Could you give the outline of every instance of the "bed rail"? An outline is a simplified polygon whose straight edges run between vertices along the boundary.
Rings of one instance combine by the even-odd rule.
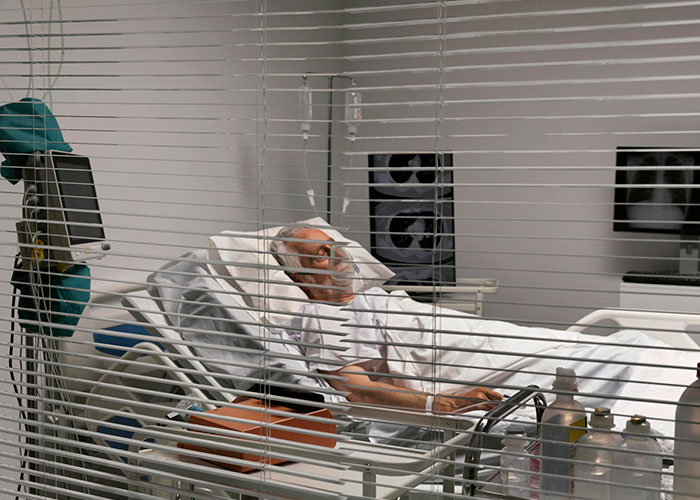
[[[607,308],[594,311],[585,316],[569,327],[566,331],[581,332],[604,320],[611,320],[623,328],[643,330],[649,335],[675,347],[694,350],[700,350],[700,346],[685,332],[689,327],[700,325],[700,314],[619,309],[615,308]]]

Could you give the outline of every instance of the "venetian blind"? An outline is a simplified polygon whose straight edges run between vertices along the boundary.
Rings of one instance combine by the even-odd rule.
[[[672,469],[680,441],[692,451],[695,437],[675,441],[677,400],[694,378],[697,354],[696,286],[651,283],[644,273],[698,272],[696,163],[698,1],[596,1],[462,0],[425,2],[220,0],[9,0],[1,5],[2,150],[7,161],[29,165],[18,184],[2,181],[3,363],[0,464],[6,498],[325,498],[466,497],[660,498],[690,473]],[[71,228],[104,228],[104,243],[85,262],[62,251],[55,215],[82,214]],[[92,176],[56,182],[64,205],[55,207],[48,155],[33,152],[67,147],[88,160]],[[573,396],[585,408],[541,429],[536,423],[544,403]],[[605,439],[581,443],[572,457],[568,437],[581,439],[592,417]],[[527,451],[503,450],[504,433],[523,432]],[[613,464],[585,477],[587,452]],[[697,402],[684,408],[681,424],[697,430]],[[508,398],[486,421],[484,411],[501,393]],[[565,375],[553,386],[558,367],[575,371],[576,385]],[[281,417],[300,427],[291,436]],[[647,438],[647,423],[660,438]]]

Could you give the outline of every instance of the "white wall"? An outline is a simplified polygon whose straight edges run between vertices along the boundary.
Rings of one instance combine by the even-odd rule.
[[[345,36],[357,42],[346,47],[348,73],[360,72],[359,87],[399,86],[400,90],[365,90],[364,101],[385,104],[365,109],[366,118],[385,121],[362,125],[361,135],[395,138],[359,140],[358,152],[454,151],[456,194],[457,276],[496,278],[502,283],[499,293],[488,298],[488,316],[535,322],[569,323],[594,308],[618,306],[619,275],[629,270],[674,268],[679,248],[673,237],[612,232],[612,207],[616,146],[694,146],[697,142],[697,62],[655,62],[645,58],[670,58],[696,55],[698,41],[682,41],[696,34],[694,25],[624,27],[632,23],[674,21],[697,18],[697,7],[641,9],[646,2],[510,2],[455,6],[447,4],[444,120],[439,123],[440,138],[436,141],[437,113],[435,105],[397,106],[388,103],[437,100],[438,73],[419,70],[439,67],[436,23],[348,30]],[[437,6],[397,13],[348,16],[344,22],[372,22],[437,18]],[[584,9],[568,15],[564,10],[605,6],[606,12],[588,15]],[[432,39],[401,42],[399,38],[433,35]],[[373,55],[410,52],[411,56],[377,58]],[[549,9],[560,11],[555,15],[530,14]],[[406,123],[403,118],[424,118],[423,123]],[[355,8],[375,2],[351,2]],[[383,73],[388,69],[403,69],[399,74]],[[433,89],[414,87],[433,84]],[[362,41],[375,37],[377,43]]]
[[[699,97],[695,97],[697,61],[655,62],[639,58],[695,56],[697,49],[692,25],[622,29],[614,24],[698,18],[698,8],[640,9],[591,15],[514,16],[513,9],[530,10],[581,8],[577,1],[487,3],[447,8],[447,67],[471,66],[445,73],[443,120],[438,123],[439,60],[433,22],[399,28],[363,27],[358,24],[437,17],[437,5],[403,12],[306,15],[273,15],[286,10],[353,8],[378,4],[371,0],[267,2],[268,28],[354,25],[346,29],[268,30],[265,81],[257,77],[262,69],[257,2],[174,2],[166,9],[145,0],[120,1],[118,7],[87,0],[63,0],[63,16],[65,23],[65,62],[52,94],[52,108],[74,151],[91,156],[112,255],[91,265],[97,285],[142,278],[167,259],[206,244],[207,236],[224,229],[254,229],[262,222],[286,222],[314,215],[303,193],[307,187],[299,148],[297,89],[303,72],[345,72],[356,76],[366,104],[360,137],[352,150],[336,126],[334,166],[348,166],[348,151],[356,152],[353,167],[366,166],[367,153],[446,150],[455,153],[457,260],[460,277],[498,278],[502,288],[487,304],[487,315],[524,321],[569,322],[593,308],[617,305],[619,274],[630,269],[668,267],[664,259],[676,257],[677,245],[650,236],[645,244],[611,231],[614,148],[621,145],[694,146]],[[28,69],[22,24],[5,24],[0,45],[0,73],[11,91],[0,89],[2,103],[25,94]],[[324,208],[326,79],[311,79],[319,107],[308,156],[309,176]],[[7,284],[14,250],[13,223],[19,215],[20,187],[0,186],[0,270]],[[58,38],[32,36],[36,96],[41,97],[48,81],[47,43],[57,46]],[[332,219],[368,245],[367,202],[355,201],[346,215]],[[600,25],[612,25],[606,30],[530,33],[523,30]],[[6,23],[23,20],[18,1],[3,3]],[[25,0],[33,19],[48,18],[47,2]],[[595,0],[585,6],[625,6],[646,2]],[[366,182],[366,173],[337,171],[339,179]],[[351,198],[367,199],[366,186],[351,189]],[[386,38],[423,35],[427,38],[407,43]],[[48,24],[32,25],[33,33],[47,35]],[[0,412],[9,422],[17,413],[5,406]],[[391,57],[392,52],[422,51],[410,57]],[[7,319],[10,297],[6,288],[2,310]],[[535,50],[538,45],[557,43],[562,49]],[[52,51],[51,71],[56,71],[58,51]],[[547,61],[558,63],[543,68],[528,65]],[[489,30],[505,30],[513,34],[488,35]],[[623,61],[607,64],[586,63],[600,60]],[[412,85],[428,88],[375,88]],[[407,70],[397,74],[384,73],[391,68]],[[552,186],[528,187],[535,182]],[[0,389],[12,393],[6,382]]]
[[[301,144],[298,122],[297,92],[303,71],[326,72],[340,68],[338,45],[312,46],[307,42],[337,38],[337,30],[274,30],[279,27],[336,25],[337,15],[294,16],[275,14],[286,10],[286,2],[267,2],[268,24],[265,96],[262,91],[261,37],[255,2],[176,2],[164,17],[160,6],[134,0],[132,8],[104,6],[104,2],[62,1],[64,19],[74,21],[65,24],[66,61],[52,94],[52,108],[67,140],[77,152],[91,157],[108,238],[114,247],[109,257],[92,265],[94,274],[110,279],[121,277],[124,268],[154,269],[161,262],[192,248],[206,246],[206,237],[223,229],[254,230],[260,221],[287,221],[308,215],[305,195],[289,196],[306,190],[300,152]],[[313,178],[325,175],[325,151],[308,155]],[[5,186],[2,201],[8,211],[17,206],[20,188]],[[321,124],[310,144],[310,150],[325,150],[325,129]],[[299,9],[333,8],[332,3],[296,2]],[[13,238],[10,233],[6,256],[13,254]],[[26,85],[26,78],[12,80],[17,86]],[[309,62],[276,60],[301,57]],[[159,261],[134,258],[145,254]],[[37,89],[33,94],[41,98],[43,90]],[[35,78],[35,87],[46,79]],[[16,54],[4,53],[5,57],[17,58]],[[34,16],[48,12],[37,9]],[[259,188],[265,178],[264,194]],[[323,55],[329,60],[312,60]],[[325,184],[318,184],[319,196]],[[312,166],[322,164],[323,172]],[[15,99],[23,94],[17,89]]]
[[[49,51],[47,46],[60,47],[60,37],[48,37],[48,24],[32,24],[33,95],[47,100],[73,150],[91,158],[107,236],[113,247],[108,257],[90,263],[95,291],[135,280],[140,281],[166,261],[191,249],[206,247],[208,236],[225,229],[255,230],[264,222],[287,222],[311,216],[305,196],[292,196],[307,189],[300,153],[289,150],[301,150],[297,99],[302,73],[340,71],[339,45],[313,42],[338,39],[340,32],[316,27],[338,25],[340,14],[286,15],[288,1],[266,1],[268,34],[262,49],[260,2],[174,1],[167,5],[144,0],[111,1],[63,0],[65,60],[50,97],[43,92],[58,69],[59,50]],[[6,24],[0,39],[0,74],[11,90],[0,89],[1,103],[25,96],[29,69],[23,24]],[[0,187],[1,224],[0,267],[5,285],[0,326],[7,336],[10,298],[9,277],[15,251],[14,221],[20,216],[21,187],[4,182]],[[312,179],[325,176],[325,128],[321,125],[310,142],[309,162]],[[6,397],[0,399],[0,427],[18,419],[11,387],[1,384]],[[49,20],[48,1],[24,0],[29,20]],[[295,1],[294,10],[308,11],[338,8],[341,1]],[[20,0],[2,3],[3,22],[23,22]],[[16,440],[11,434],[0,431],[0,442]],[[316,191],[322,196],[326,184],[314,181]],[[310,27],[314,29],[283,30],[279,27]],[[12,492],[15,487],[0,485],[0,491]]]

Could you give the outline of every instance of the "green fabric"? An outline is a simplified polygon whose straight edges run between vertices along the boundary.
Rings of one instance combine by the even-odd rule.
[[[56,118],[49,109],[41,100],[34,98],[24,98],[17,102],[9,103],[0,107],[0,153],[6,158],[0,169],[0,174],[13,184],[17,183],[22,177],[21,168],[26,165],[28,155],[38,151],[56,150],[71,152],[72,148],[64,140]]]
[[[11,280],[12,284],[19,289],[20,294],[18,314],[20,319],[20,324],[26,331],[39,332],[39,325],[23,323],[21,320],[37,321],[36,309],[38,304],[44,333],[53,336],[67,337],[73,335],[73,329],[63,328],[47,325],[47,323],[55,323],[75,327],[90,298],[90,267],[77,263],[59,274],[53,267],[49,272],[43,269],[38,272],[32,271],[41,297],[46,299],[39,300],[36,306],[34,300],[28,272],[20,268],[14,270]]]
[[[11,280],[12,284],[19,289],[18,315],[20,319],[20,325],[27,331],[37,332],[41,329],[35,324],[23,323],[22,320],[38,321],[42,322],[42,331],[48,335],[65,337],[73,334],[72,327],[76,326],[84,309],[90,299],[90,270],[86,265],[76,264],[61,272],[55,268],[32,271],[36,287],[31,287],[30,274],[19,267],[14,270]],[[72,151],[71,146],[65,142],[56,119],[50,110],[41,100],[33,98],[24,98],[19,101],[0,106],[0,152],[5,159],[0,170],[0,174],[13,184],[22,179],[22,168],[26,165],[28,156],[38,151],[58,150],[68,152]],[[33,288],[34,288],[42,299],[35,302]],[[64,325],[69,328],[47,325],[49,323]],[[37,307],[41,313],[37,318]]]

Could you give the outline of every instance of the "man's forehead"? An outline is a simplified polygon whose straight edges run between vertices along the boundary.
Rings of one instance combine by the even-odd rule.
[[[316,243],[320,241],[335,241],[324,232],[318,229],[312,228],[304,228],[294,235],[295,239],[296,238],[311,240],[317,240],[308,242],[309,243]],[[299,242],[302,243],[307,243],[305,242]]]

